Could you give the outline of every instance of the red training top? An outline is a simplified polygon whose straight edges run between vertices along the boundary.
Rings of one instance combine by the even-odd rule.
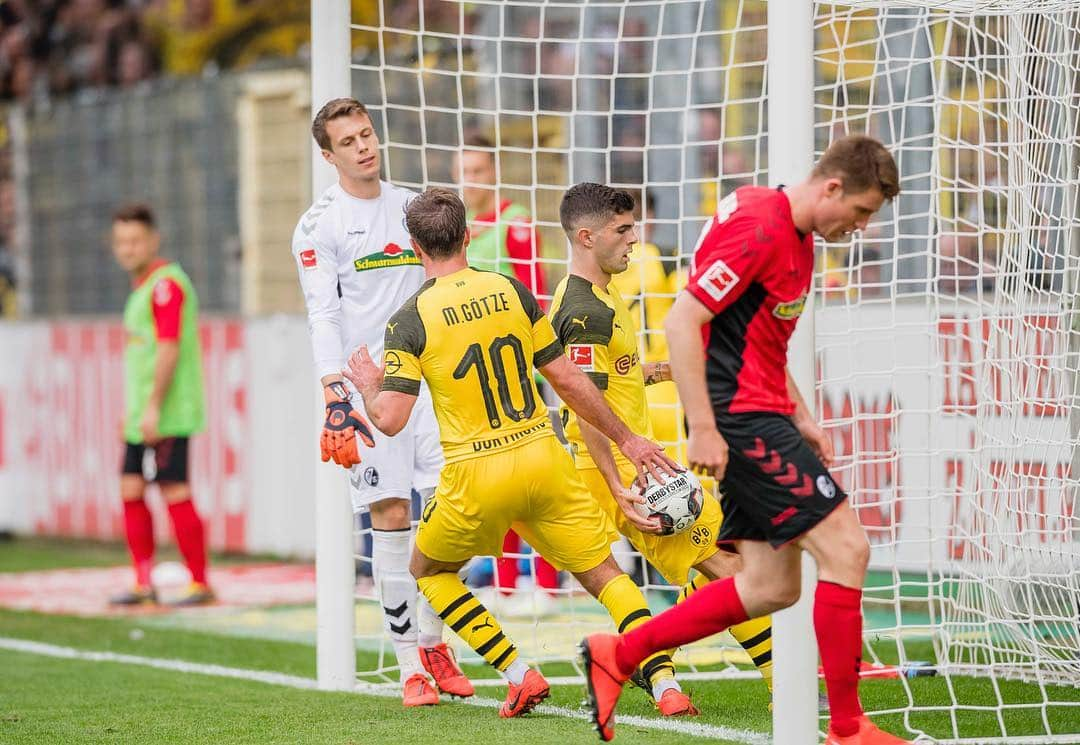
[[[152,295],[152,308],[155,321],[157,340],[178,340],[180,335],[181,315],[184,298],[183,289],[173,279],[165,277],[159,280],[154,285]],[[141,278],[134,283],[134,287],[140,286],[155,270],[168,263],[165,259],[158,259],[151,264]]]

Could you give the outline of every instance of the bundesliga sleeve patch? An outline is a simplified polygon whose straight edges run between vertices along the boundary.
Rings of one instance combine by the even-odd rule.
[[[299,258],[302,268],[307,269],[314,269],[317,265],[317,258],[315,248],[307,248],[309,249],[304,249],[299,252]]]
[[[594,372],[594,352],[593,345],[579,344],[570,344],[567,348],[567,353],[570,361],[582,370],[586,372]]]
[[[721,259],[717,259],[701,276],[697,282],[698,286],[708,294],[714,301],[719,302],[739,283],[739,276]]]

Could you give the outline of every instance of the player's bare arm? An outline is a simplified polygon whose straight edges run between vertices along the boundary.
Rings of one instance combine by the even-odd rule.
[[[723,478],[728,460],[728,445],[717,428],[706,383],[704,349],[700,333],[701,327],[711,321],[714,314],[689,292],[682,292],[677,297],[665,321],[664,327],[669,347],[669,362],[672,378],[675,382],[685,413],[688,432],[687,458],[691,469],[711,476],[719,481]]]
[[[819,456],[826,467],[832,467],[834,459],[834,451],[832,440],[811,414],[791,374],[789,369],[785,368],[788,393],[795,405],[795,411],[792,416],[792,420],[796,427],[815,453]]]
[[[163,340],[159,339],[154,371],[153,385],[140,426],[144,441],[148,446],[160,441],[159,423],[162,404],[172,382],[179,358],[179,342],[175,340]]]
[[[668,381],[672,379],[671,375],[670,364],[666,361],[647,363],[642,363],[642,372],[645,386],[650,386],[662,382]]]
[[[610,440],[586,421],[579,419],[579,427],[584,441],[589,452],[605,481],[614,499],[629,521],[644,533],[661,534],[662,528],[659,519],[645,517],[633,507],[635,503],[644,504],[644,498],[629,489],[622,483],[614,457],[610,447]]]
[[[539,369],[565,403],[578,414],[581,419],[591,424],[617,445],[622,453],[635,465],[642,480],[648,472],[660,481],[662,472],[673,476],[679,467],[663,451],[659,445],[632,432],[611,410],[601,393],[587,376],[565,356],[560,356]]]
[[[360,393],[363,399],[366,412],[377,429],[387,436],[395,436],[406,426],[418,396],[397,391],[385,391],[381,389],[384,376],[384,367],[376,364],[369,353],[366,345],[362,345],[349,356],[343,373]]]

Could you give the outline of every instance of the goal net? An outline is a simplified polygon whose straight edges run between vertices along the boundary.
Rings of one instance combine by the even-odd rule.
[[[814,3],[813,49],[767,49],[766,2],[682,0],[623,2],[450,2],[381,0],[376,15],[353,18],[352,91],[370,107],[384,144],[385,177],[406,187],[459,186],[452,164],[467,138],[480,133],[495,145],[495,200],[522,204],[539,230],[537,268],[551,289],[566,272],[568,253],[556,216],[566,186],[591,179],[649,194],[643,229],[649,244],[627,272],[645,359],[663,359],[662,316],[682,284],[696,236],[722,197],[743,183],[770,184],[766,138],[782,135],[787,122],[766,122],[767,59],[778,54],[790,65],[814,65],[815,155],[842,133],[867,132],[888,144],[900,166],[902,194],[849,244],[820,246],[813,305],[814,349],[817,374],[816,407],[838,450],[836,475],[850,496],[874,546],[864,605],[866,677],[899,676],[867,683],[866,710],[901,731],[947,741],[1072,742],[1080,740],[1080,556],[1077,520],[1080,336],[1077,294],[1080,274],[1080,13],[1075,4],[1050,0]],[[552,593],[536,593],[527,578],[488,597],[531,662],[571,661],[574,641],[609,624],[599,605],[565,581]],[[723,636],[685,649],[677,663],[697,675],[755,676],[738,646]],[[383,655],[361,676],[393,674],[393,659],[371,591],[360,585],[358,644]],[[678,452],[681,417],[673,389],[649,389],[657,433]],[[638,576],[657,610],[672,598],[670,588],[638,563]],[[365,574],[367,532],[357,533],[358,565]],[[472,566],[472,582],[487,583],[483,561]],[[520,552],[522,569],[535,569],[535,556]]]
[[[1080,678],[1080,549],[1077,520],[1080,318],[1076,312],[1080,257],[1080,10],[1075,3],[1029,2],[819,4],[815,16],[816,120],[819,145],[842,132],[869,132],[890,144],[900,166],[903,194],[876,222],[848,246],[826,247],[815,319],[819,414],[835,434],[841,480],[850,492],[873,546],[871,588],[867,591],[868,652],[873,659],[911,661],[915,649],[942,678],[936,689],[905,683],[896,707],[910,730],[940,737],[1021,742],[1077,741],[1080,728],[1076,691]]]

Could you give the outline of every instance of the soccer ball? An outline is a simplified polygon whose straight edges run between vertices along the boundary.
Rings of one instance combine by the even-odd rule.
[[[640,491],[635,485],[634,490],[644,498],[645,504],[634,503],[634,508],[645,517],[655,517],[659,519],[662,527],[662,535],[675,535],[689,530],[694,524],[701,513],[703,502],[703,493],[701,485],[696,476],[688,470],[684,470],[674,476],[662,475],[663,481],[657,481],[650,473],[645,489]]]

